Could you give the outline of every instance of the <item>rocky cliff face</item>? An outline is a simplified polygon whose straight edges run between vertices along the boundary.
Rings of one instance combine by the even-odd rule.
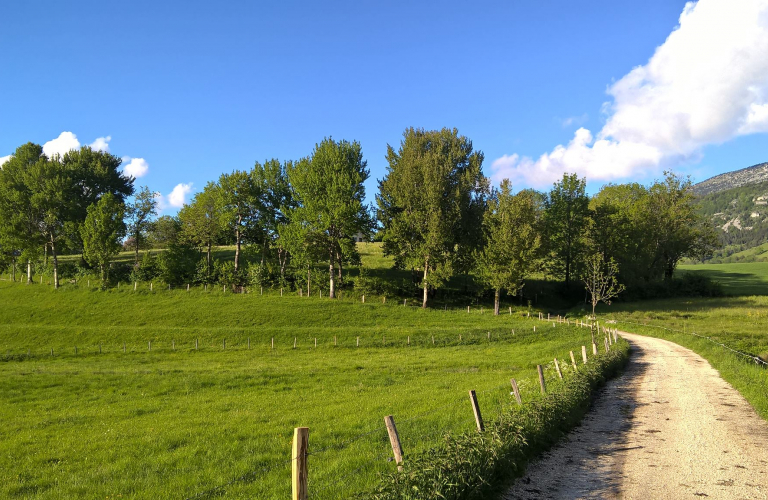
[[[692,190],[697,196],[701,196],[747,185],[759,183],[768,181],[768,162],[765,162],[742,169],[718,175],[694,185]]]

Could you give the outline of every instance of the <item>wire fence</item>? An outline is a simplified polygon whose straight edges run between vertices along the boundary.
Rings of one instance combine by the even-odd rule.
[[[623,323],[646,327],[660,329],[676,333],[681,333],[685,335],[691,335],[706,340],[723,348],[737,355],[753,361],[757,365],[763,368],[768,368],[768,362],[767,362],[758,356],[735,349],[711,337],[693,332],[688,332],[656,325],[652,325],[622,320],[617,320],[618,323]]]

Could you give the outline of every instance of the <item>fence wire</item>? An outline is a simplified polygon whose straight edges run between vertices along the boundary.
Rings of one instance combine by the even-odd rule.
[[[686,332],[661,326],[644,324],[630,321],[616,320],[620,323],[625,323],[639,326],[655,328],[677,333],[682,333],[685,335],[690,335],[707,340],[738,355],[754,361],[759,366],[763,368],[768,368],[768,363],[759,357],[733,348],[710,337],[693,332]]]

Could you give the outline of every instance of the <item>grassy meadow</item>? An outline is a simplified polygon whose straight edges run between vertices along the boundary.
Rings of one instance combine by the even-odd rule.
[[[717,344],[722,344],[768,361],[768,278],[768,263],[747,263],[691,265],[679,266],[682,272],[701,273],[721,283],[724,290],[730,296],[715,298],[678,298],[629,302],[614,301],[611,306],[601,306],[597,312],[602,316],[617,320],[623,330],[667,339],[689,348],[706,358],[732,386],[741,392],[763,418],[768,419],[768,369],[760,366],[753,361],[733,353]],[[712,340],[692,335],[693,332]]]
[[[589,330],[528,319],[522,309],[493,318],[488,309],[422,309],[372,297],[364,304],[356,299],[332,300],[275,292],[236,294],[215,289],[193,291],[123,287],[102,292],[69,282],[55,292],[50,286],[0,282],[0,420],[0,498],[183,498],[224,494],[229,498],[285,498],[290,493],[290,450],[293,427],[310,426],[310,490],[315,498],[349,497],[374,485],[379,475],[394,468],[382,417],[394,414],[406,455],[435,445],[445,432],[460,433],[474,427],[467,391],[475,388],[485,419],[491,419],[512,404],[508,379],[518,378],[524,400],[539,398],[535,364],[545,364],[548,382],[557,387],[552,358],[566,359],[589,341]]]
[[[723,292],[728,295],[737,296],[768,295],[768,262],[752,262],[746,263],[704,264],[688,264],[679,266],[679,273],[694,273],[703,275],[721,284],[723,288]]]

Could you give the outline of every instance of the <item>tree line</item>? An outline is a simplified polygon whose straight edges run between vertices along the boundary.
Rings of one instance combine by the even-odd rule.
[[[568,291],[602,278],[601,289],[619,290],[618,281],[630,288],[671,279],[680,259],[709,253],[716,241],[708,222],[697,214],[690,181],[669,173],[651,185],[609,183],[591,198],[586,193],[586,179],[567,173],[547,193],[528,189],[515,193],[508,179],[493,187],[483,172],[484,154],[455,129],[429,130],[408,128],[397,147],[388,145],[386,174],[380,179],[374,205],[366,206],[364,183],[371,177],[359,143],[326,138],[306,157],[296,161],[267,160],[248,170],[236,170],[208,183],[176,216],[157,217],[157,195],[120,172],[120,158],[87,147],[48,159],[39,145],[29,143],[19,147],[0,171],[0,267],[51,260],[54,285],[59,286],[58,254],[81,254],[86,265],[99,270],[104,287],[109,283],[113,259],[124,246],[134,253],[129,279],[161,278],[169,283],[217,283],[236,288],[251,285],[309,289],[320,282],[330,298],[336,297],[339,286],[348,286],[343,269],[361,266],[355,239],[380,239],[385,254],[394,258],[395,268],[411,272],[414,293],[418,288],[423,308],[453,278],[471,279],[493,294],[496,314],[502,294],[519,295],[527,279],[543,274],[560,280]],[[212,248],[221,245],[234,245],[234,255],[227,259],[214,259]],[[165,248],[160,253],[139,252],[152,244]],[[366,281],[365,270],[360,269],[357,286]]]

